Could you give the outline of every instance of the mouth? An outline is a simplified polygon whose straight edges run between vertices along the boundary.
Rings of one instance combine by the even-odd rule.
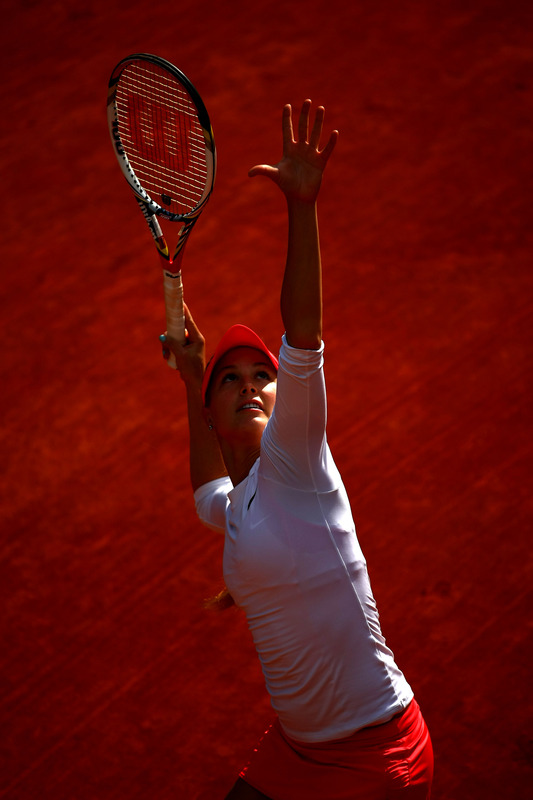
[[[238,411],[249,410],[257,410],[263,412],[263,407],[257,402],[248,402],[239,407]]]

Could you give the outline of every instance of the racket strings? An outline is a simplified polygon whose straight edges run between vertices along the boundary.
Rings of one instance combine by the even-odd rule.
[[[206,145],[204,133],[198,119],[195,105],[187,92],[172,75],[156,65],[144,62],[133,62],[123,72],[116,91],[116,110],[120,138],[129,162],[142,186],[155,201],[173,213],[181,214],[188,213],[196,207],[204,194],[207,176]]]

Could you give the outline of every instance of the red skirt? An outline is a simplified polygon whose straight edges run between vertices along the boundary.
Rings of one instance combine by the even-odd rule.
[[[428,730],[417,703],[414,699],[406,709],[385,723],[365,728],[344,739],[321,743],[307,743],[297,742],[287,737],[277,719],[267,730],[254,751],[250,762],[240,773],[241,778],[273,800],[391,800],[395,798],[409,800],[429,800],[433,773],[433,750]]]

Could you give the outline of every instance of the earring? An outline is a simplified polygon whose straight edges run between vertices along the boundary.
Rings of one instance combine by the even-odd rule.
[[[211,423],[208,424],[208,428],[211,432],[213,429],[213,424]]]

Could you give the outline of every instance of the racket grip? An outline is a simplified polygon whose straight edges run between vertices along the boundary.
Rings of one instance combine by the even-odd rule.
[[[185,324],[183,302],[183,286],[181,276],[181,270],[174,274],[167,269],[163,269],[163,275],[164,293],[166,314],[167,334],[181,344],[185,343]],[[171,368],[176,369],[177,366],[174,354],[171,353],[167,363]]]

